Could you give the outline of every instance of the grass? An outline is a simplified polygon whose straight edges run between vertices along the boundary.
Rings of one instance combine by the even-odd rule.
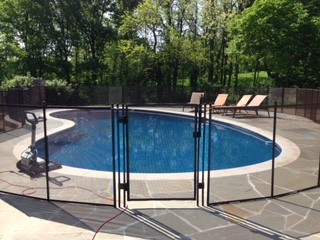
[[[245,73],[240,73],[238,76],[238,87],[252,87],[254,84],[254,72],[247,72]],[[266,71],[261,71],[257,74],[257,78],[256,82],[258,86],[270,86],[271,84],[271,80],[270,80]],[[189,79],[185,78],[187,79],[178,79],[177,86],[181,86],[188,87],[190,86],[190,82]]]
[[[245,73],[240,73],[238,76],[239,81],[238,86],[253,86],[254,76],[254,72],[249,72]],[[257,83],[265,83],[269,80],[267,72],[263,71],[262,71],[258,73],[257,78]]]

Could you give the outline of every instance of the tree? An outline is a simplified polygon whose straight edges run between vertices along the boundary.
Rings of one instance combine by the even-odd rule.
[[[179,78],[189,76],[192,88],[196,90],[201,67],[204,60],[203,53],[205,52],[203,47],[200,29],[198,9],[199,8],[198,1],[174,0],[166,0],[162,1],[154,0],[145,0],[137,7],[133,13],[129,13],[125,16],[120,30],[125,38],[135,39],[135,46],[139,48],[143,47],[148,53],[149,65],[146,67],[152,71],[151,75],[153,80],[157,86],[165,86],[174,92]]]
[[[46,78],[51,77],[65,78],[69,83],[71,81],[74,68],[75,72],[74,77],[78,83],[97,84],[102,81],[107,68],[104,64],[103,58],[106,44],[116,38],[109,15],[111,10],[111,1],[105,0],[90,0],[72,1],[50,0],[46,1],[40,0],[3,0],[0,4],[0,28],[2,33],[1,40],[7,40],[11,39],[16,46],[22,50],[14,53],[21,53],[18,57],[19,61],[19,70],[15,74],[30,72],[32,76]]]
[[[74,20],[72,16],[74,9],[72,2],[68,1],[52,0],[48,0],[48,6],[50,10],[51,14],[51,19],[53,27],[53,31],[49,33],[50,35],[51,43],[49,59],[51,67],[51,71],[53,75],[66,80],[70,84],[72,77],[72,64],[70,58],[73,49],[79,41],[80,37],[75,24]],[[48,73],[47,77],[50,77],[51,73]]]
[[[208,82],[212,84],[219,84],[224,86],[229,84],[229,80],[227,83],[227,75],[231,75],[232,66],[228,55],[226,51],[229,41],[228,33],[227,28],[230,21],[236,13],[238,7],[244,7],[247,1],[240,1],[240,3],[237,1],[215,0],[204,0],[203,22],[204,36],[206,40],[206,48],[208,52],[208,58],[209,62],[208,69]],[[228,77],[231,79],[231,76]]]
[[[244,11],[242,15],[235,19],[230,26],[230,30],[232,37],[230,52],[239,56],[243,59],[253,59],[255,63],[262,65],[275,79],[278,86],[298,86],[302,87],[311,86],[315,87],[313,79],[319,77],[319,68],[315,65],[317,61],[319,67],[319,61],[312,57],[319,54],[319,49],[315,46],[319,46],[319,28],[308,12],[306,6],[297,1],[285,0],[257,0],[251,7]]]
[[[105,71],[107,67],[104,64],[103,57],[106,44],[115,38],[113,29],[110,20],[107,16],[111,8],[111,0],[98,0],[94,1],[86,0],[80,1],[72,1],[73,9],[77,9],[72,15],[76,28],[80,36],[80,41],[76,46],[76,58],[80,58],[81,62],[78,67],[79,71],[84,75],[83,83],[92,85],[96,85],[103,80]]]
[[[52,26],[50,23],[50,14],[48,13],[45,1],[37,0],[32,1],[28,0],[5,0],[1,2],[0,19],[0,27],[3,39],[12,40],[13,44],[21,49],[21,51],[15,51],[16,53],[20,52],[19,59],[19,73],[25,73],[30,72],[32,76],[42,76],[47,66],[44,56],[47,52],[47,46],[49,45],[50,39],[47,34],[52,31]]]
[[[238,72],[242,70],[252,71],[267,70],[276,80],[277,85],[319,87],[320,35],[320,4],[318,0],[197,0],[93,0],[66,1],[58,0],[0,0],[0,81],[30,72],[31,76],[49,79],[64,79],[70,84],[103,85],[113,84],[130,85],[145,85],[165,87],[169,94],[176,91],[179,82],[189,83],[193,91],[206,84],[230,87],[234,76],[236,87]]]

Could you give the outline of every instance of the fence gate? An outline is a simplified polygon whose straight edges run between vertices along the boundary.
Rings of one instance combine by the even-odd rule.
[[[200,162],[202,152],[201,147],[203,140],[202,134],[203,124],[201,120],[202,111],[200,106],[194,106],[193,116],[183,117],[167,113],[162,111],[148,110],[139,110],[137,107],[125,105],[112,105],[113,118],[114,158],[117,166],[118,202],[119,205],[126,205],[126,201],[167,200],[192,200],[199,201],[199,190],[203,191],[203,185],[200,175],[203,175],[203,169]]]

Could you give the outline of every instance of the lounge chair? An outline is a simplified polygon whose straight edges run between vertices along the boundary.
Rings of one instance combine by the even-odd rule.
[[[249,102],[252,97],[252,95],[243,95],[241,99],[240,99],[236,105],[237,106],[247,106]]]
[[[258,115],[258,110],[262,109],[267,111],[268,112],[268,116],[270,117],[270,113],[268,107],[266,106],[261,105],[263,101],[267,98],[267,95],[256,95],[249,103],[247,106],[229,106],[225,108],[223,108],[228,110],[230,109],[233,113],[233,117],[235,117],[236,112],[242,110],[251,111],[255,111],[256,115]]]
[[[186,105],[199,105],[201,102],[201,100],[204,96],[204,92],[192,92],[192,93],[191,97],[190,102],[189,101]],[[183,111],[184,111],[185,105],[183,107]]]
[[[225,106],[226,102],[227,102],[228,94],[218,94],[218,95],[215,100],[214,103],[210,103],[209,106],[212,110],[215,108]],[[216,108],[215,110],[217,110]]]
[[[235,105],[226,106],[232,108],[235,107],[242,107],[247,106],[247,105],[252,97],[252,95],[243,95],[241,99],[238,101],[236,105]],[[226,114],[228,110],[229,109],[225,108],[223,112],[223,114]]]

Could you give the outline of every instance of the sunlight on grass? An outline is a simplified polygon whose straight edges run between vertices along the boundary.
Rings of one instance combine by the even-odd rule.
[[[254,77],[254,72],[249,72],[247,73],[240,73],[238,77],[239,79],[239,86],[251,86],[253,85]],[[266,82],[264,81],[268,80],[268,76],[267,72],[263,71],[262,71],[258,73],[257,78],[257,82]]]

